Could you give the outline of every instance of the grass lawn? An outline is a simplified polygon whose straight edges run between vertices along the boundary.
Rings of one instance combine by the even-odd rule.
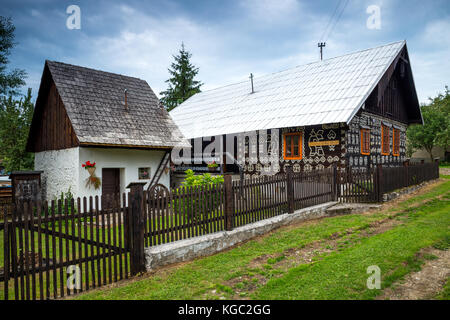
[[[297,225],[283,228],[224,252],[187,263],[168,267],[132,280],[99,289],[74,297],[78,299],[231,299],[241,298],[262,299],[373,299],[393,283],[412,271],[419,270],[425,259],[417,254],[421,250],[437,243],[448,242],[450,238],[450,177],[445,176],[443,181],[424,192],[407,200],[368,213],[340,216],[305,222]],[[366,286],[368,275],[366,271],[370,265],[377,265],[381,270],[381,290],[369,290]],[[448,299],[448,282],[446,288],[439,298]]]

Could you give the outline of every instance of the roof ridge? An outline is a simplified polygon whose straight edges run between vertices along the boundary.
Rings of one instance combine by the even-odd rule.
[[[54,64],[64,65],[68,66],[97,72],[109,74],[128,78],[135,79],[146,82],[147,84],[147,81],[143,79],[136,77],[126,75],[118,73],[111,72],[93,68],[86,67],[78,65],[71,64],[59,61],[49,60],[45,60],[45,63],[49,63]]]
[[[355,51],[341,55],[319,61],[311,62],[303,64],[297,65],[293,67],[288,68],[274,72],[263,74],[260,78],[274,75],[291,70],[301,67],[324,62],[354,54],[357,54],[362,52],[376,49],[389,46],[400,43],[406,43],[406,40],[401,40],[393,42],[386,44],[373,47],[361,50]],[[235,85],[236,85],[248,82],[244,80],[239,82],[231,83],[218,87],[202,91],[199,93],[204,93],[216,90],[221,89]],[[258,77],[254,77],[256,81],[256,79]],[[193,95],[192,97],[196,96],[197,95]],[[190,99],[191,97],[190,98],[186,100],[186,101]]]

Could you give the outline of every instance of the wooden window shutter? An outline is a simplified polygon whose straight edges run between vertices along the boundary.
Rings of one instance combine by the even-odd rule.
[[[368,129],[361,129],[360,136],[361,150],[361,154],[366,155],[370,155],[370,130]]]
[[[400,154],[400,130],[394,128],[393,131],[393,155],[395,156],[399,156]]]
[[[382,128],[381,133],[382,137],[381,150],[382,155],[389,155],[390,153],[390,130],[388,126],[382,125],[381,130]]]

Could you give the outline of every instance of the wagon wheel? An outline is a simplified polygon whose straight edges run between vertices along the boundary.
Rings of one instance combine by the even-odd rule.
[[[149,189],[149,193],[150,199],[156,199],[168,196],[170,193],[169,189],[165,186],[161,184],[155,184]]]

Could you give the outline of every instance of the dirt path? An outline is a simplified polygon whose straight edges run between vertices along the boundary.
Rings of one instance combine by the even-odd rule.
[[[396,283],[391,287],[384,290],[382,294],[375,299],[380,300],[410,300],[433,299],[443,288],[446,281],[450,276],[450,250],[441,250],[430,248],[421,253],[436,256],[438,259],[427,260],[420,271],[411,273],[405,276],[403,280]]]

